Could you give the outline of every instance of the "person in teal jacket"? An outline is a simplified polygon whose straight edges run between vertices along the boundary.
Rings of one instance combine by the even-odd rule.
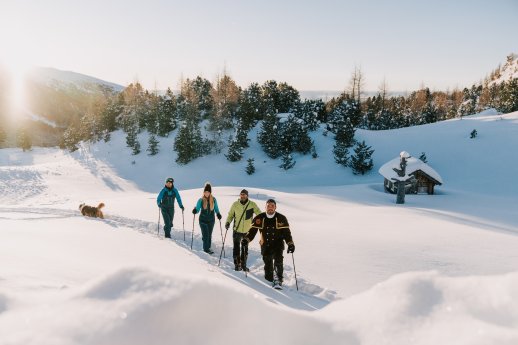
[[[192,213],[196,214],[200,211],[199,222],[202,235],[203,249],[206,253],[210,254],[214,253],[211,247],[211,242],[212,234],[215,222],[215,214],[220,221],[222,217],[219,210],[216,198],[213,197],[210,183],[206,183],[204,189],[203,196],[198,201],[195,207],[193,208]]]
[[[184,208],[180,195],[177,189],[173,186],[174,179],[170,177],[165,180],[166,181],[165,185],[158,195],[157,200],[157,204],[161,211],[163,217],[164,223],[164,227],[163,227],[166,238],[171,238],[171,229],[173,225],[174,213],[174,204],[175,198],[183,212]]]

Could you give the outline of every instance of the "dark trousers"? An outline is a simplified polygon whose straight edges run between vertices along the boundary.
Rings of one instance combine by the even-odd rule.
[[[264,268],[265,272],[265,279],[269,281],[273,281],[274,277],[274,271],[275,271],[278,281],[282,283],[283,279],[283,253],[282,249],[278,251],[275,251],[273,254],[263,255]]]
[[[208,222],[204,222],[200,221],[199,224],[201,229],[202,237],[203,249],[204,251],[208,251],[211,247],[211,242],[212,234],[215,222],[214,220]]]
[[[171,238],[171,229],[173,225],[174,213],[174,208],[168,208],[162,207],[161,210],[162,215],[164,223],[164,227],[163,228],[165,235],[166,238]]]
[[[233,233],[233,256],[235,265],[240,267],[245,268],[247,267],[246,263],[248,254],[248,245],[242,246],[241,243],[242,238],[245,237],[246,233],[242,233],[235,231]]]

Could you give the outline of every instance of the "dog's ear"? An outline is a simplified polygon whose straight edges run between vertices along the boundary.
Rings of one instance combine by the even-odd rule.
[[[81,210],[81,209],[85,204],[86,203],[81,203],[79,206],[79,210]]]

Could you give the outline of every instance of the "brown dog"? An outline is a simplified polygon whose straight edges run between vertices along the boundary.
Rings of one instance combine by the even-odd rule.
[[[79,209],[83,216],[96,217],[104,219],[104,216],[101,210],[105,205],[105,204],[101,202],[97,207],[90,206],[86,205],[83,203],[79,205]]]

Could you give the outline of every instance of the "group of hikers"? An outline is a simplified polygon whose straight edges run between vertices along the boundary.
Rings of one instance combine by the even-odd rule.
[[[249,199],[248,191],[244,188],[240,193],[239,199],[232,204],[224,226],[228,230],[233,222],[233,258],[236,271],[249,271],[247,265],[248,245],[255,237],[259,230],[260,236],[259,242],[264,265],[265,279],[275,285],[282,285],[283,279],[283,259],[284,241],[287,245],[287,253],[294,253],[295,247],[287,218],[276,211],[276,200],[268,199],[265,206],[266,211],[262,212],[255,202]],[[213,230],[216,216],[220,222],[222,218],[216,198],[212,194],[212,187],[210,183],[205,183],[203,194],[192,210],[193,215],[199,214],[199,223],[201,231],[204,252],[210,254],[214,253],[211,247]],[[164,187],[157,196],[157,204],[160,209],[164,222],[164,232],[166,238],[171,238],[171,230],[174,217],[175,199],[183,213],[184,207],[178,189],[174,187],[174,178],[167,178]]]

